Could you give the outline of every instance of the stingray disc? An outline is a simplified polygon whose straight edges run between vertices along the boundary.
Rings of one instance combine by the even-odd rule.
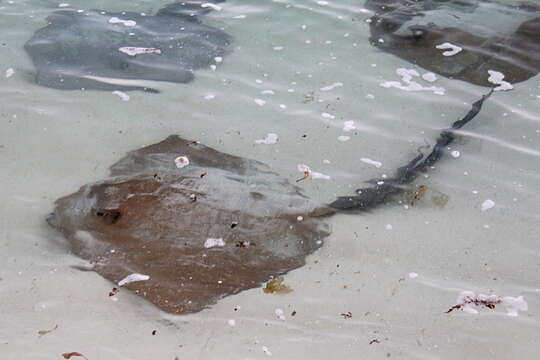
[[[149,276],[148,280],[129,283],[126,287],[147,299],[163,310],[172,313],[186,313],[198,311],[225,296],[257,286],[273,277],[304,265],[306,256],[321,246],[323,239],[330,233],[320,218],[308,216],[317,208],[315,203],[303,195],[298,188],[271,171],[263,163],[223,153],[176,136],[171,136],[161,142],[131,152],[111,167],[111,176],[105,180],[83,186],[75,193],[57,200],[55,210],[49,221],[51,225],[63,233],[70,243],[75,254],[94,263],[94,270],[106,278],[117,283],[128,275],[136,273]],[[190,163],[178,168],[175,161],[181,155]]]
[[[522,82],[540,73],[540,6],[530,2],[473,0],[368,0],[365,5],[376,12],[370,21],[371,43],[383,51],[391,53],[414,64],[444,76],[483,86],[494,86],[490,79],[490,70],[502,73],[506,82],[513,83]]]
[[[25,47],[36,68],[36,80],[38,84],[59,89],[81,89],[124,90],[143,89],[145,84],[139,80],[147,80],[185,83],[193,80],[193,71],[216,63],[216,59],[224,56],[231,39],[229,35],[218,29],[201,23],[200,16],[209,10],[200,6],[200,2],[191,1],[172,4],[162,9],[154,16],[131,12],[111,13],[95,10],[78,11],[74,10],[63,10],[55,12],[47,18],[48,25],[36,31]]]

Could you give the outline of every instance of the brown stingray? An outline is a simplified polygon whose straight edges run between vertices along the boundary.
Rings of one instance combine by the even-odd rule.
[[[319,248],[329,231],[321,216],[349,210],[369,210],[393,200],[394,196],[404,192],[404,185],[410,184],[421,174],[434,167],[455,137],[455,132],[477,116],[490,93],[474,103],[466,115],[441,133],[429,155],[420,154],[396,171],[395,177],[375,180],[375,186],[356,190],[354,195],[339,197],[329,205],[318,205],[302,194],[299,188],[273,172],[263,163],[223,153],[197,143],[173,135],[161,142],[131,152],[111,167],[111,176],[103,181],[83,186],[75,193],[57,200],[55,210],[49,219],[50,224],[66,236],[75,254],[92,262],[94,270],[106,278],[121,285],[123,279],[132,274],[141,274],[150,278],[125,285],[166,312],[187,313],[198,311],[225,296],[259,286],[262,282],[304,265],[306,256]],[[188,165],[178,168],[175,161],[180,155],[190,160]],[[213,247],[206,246],[209,239],[213,239]]]
[[[257,286],[273,277],[304,265],[306,256],[321,246],[323,240],[329,233],[321,218],[308,216],[319,209],[313,201],[301,194],[300,189],[272,172],[262,163],[226,154],[176,136],[172,136],[161,142],[132,152],[111,167],[111,177],[103,181],[83,186],[78,192],[58,200],[50,223],[67,237],[75,254],[93,262],[95,271],[115,283],[133,273],[148,275],[150,280],[131,283],[125,286],[143,296],[163,310],[172,313],[186,313],[198,311],[224,296]],[[176,168],[174,159],[180,155],[187,156],[191,164],[183,168]],[[204,248],[207,238],[222,238],[226,245]]]
[[[376,12],[370,21],[371,43],[384,51],[388,52],[428,70],[450,78],[458,79],[482,86],[493,86],[488,81],[488,70],[498,71],[505,75],[504,80],[513,83],[522,82],[540,73],[540,7],[532,3],[524,3],[513,7],[500,5],[492,1],[476,0],[368,0],[365,5]],[[488,19],[504,18],[508,21],[515,21],[515,18],[524,19],[517,28],[507,33],[499,32],[500,23],[496,19],[488,26],[477,25],[478,32],[472,31],[476,26],[467,23],[471,18],[463,15],[477,12]],[[442,56],[442,50],[435,47],[447,42],[462,48],[462,51],[452,56]],[[447,18],[452,18],[454,26],[439,25],[429,21],[430,16],[436,21],[435,13]]]

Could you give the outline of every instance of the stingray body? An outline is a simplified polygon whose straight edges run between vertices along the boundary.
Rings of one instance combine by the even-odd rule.
[[[31,58],[36,69],[35,79],[38,84],[59,89],[139,90],[146,89],[144,85],[137,85],[137,81],[144,80],[186,83],[193,79],[195,70],[215,64],[215,58],[224,56],[231,39],[229,35],[219,29],[203,24],[201,18],[210,8],[201,7],[202,1],[189,1],[170,4],[153,16],[131,12],[111,13],[95,10],[82,11],[70,10],[56,11],[47,18],[48,25],[36,31],[32,38],[24,46]]]
[[[372,45],[426,69],[450,78],[458,79],[482,86],[490,86],[488,69],[505,74],[505,81],[512,83],[522,82],[536,75],[540,70],[540,7],[532,3],[520,3],[513,6],[492,1],[480,0],[368,0],[365,5],[376,13],[370,21],[371,40]],[[447,50],[459,50],[453,55]]]
[[[93,262],[95,272],[116,283],[129,274],[138,273],[150,276],[150,280],[132,283],[127,286],[167,312],[182,313],[197,311],[226,295],[258,286],[262,282],[305,264],[305,256],[317,249],[329,232],[321,218],[308,216],[318,209],[313,201],[302,195],[299,189],[269,170],[267,166],[259,162],[226,154],[176,136],[172,136],[161,142],[132,152],[111,167],[111,177],[97,183],[84,186],[76,193],[58,200],[56,209],[50,222],[70,240],[74,253]],[[190,160],[189,166],[178,169],[173,161],[180,153]]]
[[[161,142],[131,152],[111,167],[111,176],[105,180],[83,186],[75,193],[57,200],[55,210],[48,222],[68,239],[75,254],[92,262],[94,270],[111,281],[122,284],[122,279],[134,274],[147,280],[129,283],[125,285],[166,312],[182,314],[198,311],[225,296],[256,287],[274,277],[304,265],[306,257],[321,246],[329,231],[323,216],[349,210],[366,211],[389,202],[420,174],[432,168],[455,137],[454,133],[478,114],[488,94],[476,102],[466,116],[441,133],[431,153],[425,157],[421,153],[406,165],[398,169],[394,177],[375,181],[375,186],[357,190],[355,195],[340,197],[328,205],[318,204],[302,194],[299,188],[273,172],[264,163],[223,153],[195,142],[172,136]],[[179,168],[175,163],[179,157],[183,159]]]

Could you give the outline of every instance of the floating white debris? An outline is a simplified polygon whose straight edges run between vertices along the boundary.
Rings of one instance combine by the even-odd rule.
[[[409,274],[409,278],[412,279],[414,279],[418,277],[418,274],[414,272],[410,272]]]
[[[375,99],[375,96],[372,94],[368,94],[364,97],[367,99]]]
[[[268,144],[266,145],[276,144],[278,141],[278,135],[274,133],[268,133],[266,137],[263,139],[259,139],[255,140],[255,143],[258,144]]]
[[[108,22],[113,24],[120,23],[128,27],[132,27],[136,26],[136,22],[133,20],[124,20],[117,17],[111,17]]]
[[[71,5],[69,3],[62,3],[57,6],[61,8],[68,7]]]
[[[343,85],[344,84],[340,82],[336,82],[334,83],[324,87],[320,88],[320,91],[329,91],[339,87],[342,87]]]
[[[386,224],[385,229],[388,230],[392,230],[393,228],[394,227],[390,224]]]
[[[262,350],[266,355],[271,356],[272,356],[272,354],[269,350],[268,347],[264,346],[263,345]]]
[[[223,61],[223,57],[218,57],[220,56],[214,58],[214,59],[216,63],[221,63]]]
[[[210,100],[215,98],[216,96],[213,94],[208,94],[204,96],[205,101],[206,100]]]
[[[449,56],[453,56],[457,54],[463,50],[462,48],[458,46],[448,42],[446,42],[436,46],[437,49],[446,50],[448,51],[442,51],[442,55],[447,57]]]
[[[120,286],[120,287],[133,282],[144,281],[149,280],[150,278],[150,276],[142,274],[136,273],[134,273],[127,276],[123,279],[118,282],[118,286]]]
[[[338,141],[342,142],[346,142],[346,141],[350,140],[350,136],[341,135],[343,136],[338,136]]]
[[[317,1],[317,5],[318,4],[322,6],[325,6],[329,4],[327,1],[325,1],[319,0],[321,1]]]
[[[235,319],[229,319],[227,322],[229,326],[233,327],[237,324],[236,323]]]
[[[483,212],[488,210],[494,207],[495,206],[495,202],[489,199],[488,199],[484,201],[481,206],[481,211]]]
[[[285,109],[288,107],[284,104],[280,104],[279,106],[281,109]]]
[[[527,311],[528,309],[528,305],[523,296],[516,297],[506,296],[502,298],[502,303],[505,307],[507,311],[507,315],[512,317],[516,317],[519,313],[517,312],[522,311]]]
[[[321,116],[326,119],[334,119],[335,117],[334,115],[324,112],[320,114],[322,115]]]
[[[361,158],[360,160],[365,163],[371,165],[376,166],[374,167],[380,168],[382,165],[382,163],[378,161],[373,160],[368,158]]]
[[[422,77],[425,81],[432,82],[436,81],[437,79],[436,75],[434,73],[430,72],[423,74]]]
[[[220,247],[226,246],[225,245],[225,243],[223,239],[221,238],[209,238],[205,241],[204,246],[205,248]]]
[[[237,15],[232,17],[234,19],[243,19],[247,17],[246,15]]]
[[[515,317],[519,315],[519,311],[528,311],[528,305],[523,296],[516,297],[506,296],[502,297],[495,295],[478,294],[478,295],[471,291],[462,291],[457,299],[457,304],[455,308],[460,308],[465,312],[472,314],[478,314],[478,310],[475,309],[474,306],[481,306],[493,308],[499,304],[503,305],[505,307],[508,316]]]
[[[297,221],[303,221],[303,217],[302,216],[298,216],[297,219]]]
[[[275,310],[275,314],[278,319],[284,321],[286,320],[284,313],[284,311],[282,309],[278,308],[276,309]]]
[[[262,99],[257,98],[255,99],[254,100],[254,101],[257,105],[262,106],[266,104],[266,101]]]
[[[330,160],[326,159],[323,159],[322,163],[323,162],[325,164],[330,164],[331,163]]]
[[[7,78],[11,78],[9,77],[13,76],[14,72],[14,69],[12,68],[8,68],[5,73],[5,77]]]
[[[275,94],[273,90],[264,90],[260,92],[262,93],[260,94],[269,95],[273,95]]]
[[[392,87],[407,91],[431,91],[435,94],[440,95],[444,95],[446,89],[442,88],[433,86],[425,87],[416,81],[412,81],[413,77],[419,77],[420,75],[416,70],[412,69],[399,68],[395,71],[397,75],[401,76],[403,83],[396,81],[387,81],[379,84],[381,86],[386,88],[390,88]]]
[[[211,64],[210,67],[211,70],[214,71],[218,68],[217,67],[215,64]]]
[[[127,94],[121,91],[113,91],[112,94],[116,95],[121,98],[120,99],[124,101],[128,101],[130,100],[130,96]]]
[[[356,127],[354,121],[350,120],[352,121],[345,121],[344,124],[343,131],[348,132],[356,129]]]
[[[498,85],[500,85],[494,88],[495,91],[505,91],[513,89],[513,86],[508,82],[503,80],[505,76],[503,73],[496,71],[492,70],[488,70],[489,78],[488,77],[488,82]]]
[[[299,164],[297,167],[298,171],[303,172],[304,176],[305,179],[309,178],[316,179],[323,179],[327,180],[331,179],[330,176],[317,172],[311,170],[307,165],[303,164]]]
[[[457,150],[455,150],[451,152],[451,156],[455,158],[461,157],[460,156],[460,152]]]
[[[276,51],[280,51],[284,49],[284,47],[282,46],[277,46],[273,47],[273,50]]]
[[[180,156],[176,158],[175,159],[174,161],[178,169],[179,168],[183,168],[189,165],[190,162],[187,156]]]
[[[161,54],[161,50],[156,48],[133,47],[122,47],[118,49],[118,50],[130,56],[134,56],[144,54]]]
[[[205,3],[201,4],[201,7],[206,8],[211,8],[217,11],[221,11],[222,9],[221,7],[213,3]]]

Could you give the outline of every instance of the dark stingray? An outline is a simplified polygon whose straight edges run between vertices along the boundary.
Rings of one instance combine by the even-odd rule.
[[[515,6],[503,5],[494,1],[480,0],[368,0],[365,6],[375,11],[370,23],[371,39],[372,45],[426,69],[447,77],[457,79],[484,86],[493,86],[488,81],[488,70],[498,71],[505,75],[505,81],[512,83],[524,81],[536,75],[540,70],[540,7],[532,3],[521,3]],[[443,50],[435,47],[447,43],[462,47],[462,51],[452,56],[443,56]],[[475,20],[483,19],[484,24],[474,23]]]
[[[467,115],[442,132],[432,152],[424,160],[422,154],[397,171],[396,176],[372,187],[358,190],[356,195],[340,197],[330,205],[318,204],[303,195],[299,188],[273,172],[263,163],[223,153],[177,136],[171,136],[159,143],[133,151],[112,166],[110,178],[84,186],[75,193],[57,200],[55,210],[48,222],[64,234],[69,241],[75,254],[92,262],[96,272],[116,283],[132,273],[148,275],[150,279],[126,284],[129,288],[169,313],[186,313],[198,311],[225,296],[256,287],[273,277],[304,265],[306,256],[319,248],[329,232],[323,216],[346,210],[369,210],[390,201],[420,174],[433,166],[441,157],[445,148],[454,140],[454,132],[477,115],[487,95],[475,103]],[[181,154],[189,159],[189,165],[178,169],[174,161]],[[208,239],[220,239],[224,242],[213,240],[215,247],[204,247]]]
[[[38,84],[54,88],[64,89],[136,90],[140,89],[151,90],[133,80],[147,80],[186,83],[194,78],[193,71],[216,63],[215,57],[223,57],[231,40],[230,36],[221,30],[202,23],[202,17],[210,8],[200,6],[205,3],[201,1],[185,1],[171,4],[160,10],[154,16],[131,12],[112,13],[96,10],[81,11],[73,10],[63,10],[55,12],[47,18],[48,25],[38,30],[25,45],[25,49],[31,57],[36,69],[35,79]]]

